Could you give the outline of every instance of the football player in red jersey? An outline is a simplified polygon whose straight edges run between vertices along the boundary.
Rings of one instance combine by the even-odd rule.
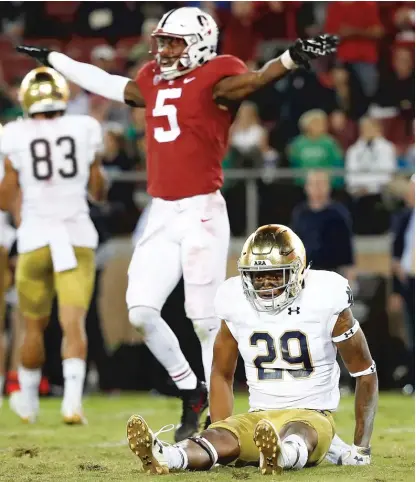
[[[130,265],[127,298],[130,322],[143,333],[148,348],[165,368],[181,392],[183,403],[182,419],[175,433],[176,442],[197,432],[200,415],[207,405],[207,389],[197,379],[181,351],[177,338],[160,315],[161,308],[183,274],[185,284],[185,306],[187,315],[192,321],[201,343],[206,380],[209,384],[214,341],[220,322],[215,318],[213,302],[216,289],[225,277],[229,235],[229,225],[225,202],[219,190],[223,181],[221,163],[227,149],[228,133],[238,103],[251,93],[280,78],[298,66],[308,67],[309,61],[336,52],[337,37],[324,35],[308,40],[299,39],[280,57],[271,61],[258,71],[249,71],[242,61],[233,56],[217,55],[218,27],[211,16],[196,7],[183,7],[164,14],[153,34],[155,59],[142,67],[135,80],[110,74],[94,66],[75,61],[64,54],[37,47],[19,46],[18,50],[57,70],[68,79],[95,94],[136,107],[146,107],[147,159],[148,191],[153,198],[146,226],[138,242]]]

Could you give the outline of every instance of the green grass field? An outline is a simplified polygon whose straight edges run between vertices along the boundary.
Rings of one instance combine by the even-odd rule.
[[[122,481],[153,480],[154,477],[142,473],[140,464],[127,447],[125,440],[125,423],[132,413],[142,414],[155,430],[166,424],[177,421],[180,411],[180,401],[173,399],[140,395],[123,395],[119,397],[90,397],[85,400],[85,410],[90,425],[73,427],[61,425],[59,411],[60,401],[56,399],[42,399],[39,421],[33,425],[23,425],[9,409],[6,400],[0,411],[0,480],[17,482],[24,481]],[[345,467],[334,466],[325,462],[318,467],[297,472],[286,473],[278,479],[284,480],[349,482],[353,479],[376,482],[393,481],[414,481],[414,399],[395,394],[381,394],[373,442],[373,465],[369,467]],[[208,481],[249,480],[253,482],[263,479],[254,468],[238,469],[228,467],[202,473],[175,473],[163,476],[163,480]],[[353,397],[343,398],[336,420],[338,432],[347,442],[351,443],[354,426]],[[236,412],[244,412],[247,408],[246,397],[239,395],[236,401]],[[165,439],[170,442],[171,432]]]

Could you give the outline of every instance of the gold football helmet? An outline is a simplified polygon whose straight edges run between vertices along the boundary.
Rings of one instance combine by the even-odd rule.
[[[260,227],[246,240],[238,264],[238,268],[241,274],[244,293],[253,308],[260,312],[278,313],[291,304],[301,292],[306,268],[306,255],[304,245],[298,236],[290,229],[283,225],[272,224]]]
[[[38,113],[61,111],[66,109],[69,96],[69,90],[68,85],[64,77],[52,68],[44,67],[39,67],[29,72],[25,77],[22,82],[19,93],[19,101],[25,113],[29,116]]]

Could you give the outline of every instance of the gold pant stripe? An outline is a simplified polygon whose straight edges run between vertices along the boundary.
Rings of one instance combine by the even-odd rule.
[[[45,317],[50,315],[54,298],[56,293],[60,306],[73,306],[88,309],[93,292],[95,276],[95,254],[93,249],[84,247],[73,247],[77,261],[77,268],[61,272],[54,272],[50,250],[48,246],[26,253],[19,254],[16,270],[16,285],[18,296],[20,312],[24,315],[35,318]]]
[[[315,410],[297,409],[288,409],[284,410],[276,410],[252,412],[232,416],[223,421],[214,423],[208,428],[222,428],[227,430],[234,434],[238,440],[240,447],[240,453],[239,460],[244,463],[251,462],[255,462],[259,460],[259,452],[253,440],[254,431],[256,425],[260,420],[265,419],[269,420],[274,426],[278,432],[286,425],[291,422],[301,422],[310,426],[316,431],[318,438],[318,442],[315,449],[308,459],[307,465],[317,465],[323,460],[330,446],[335,430],[333,418],[331,412],[320,412]]]

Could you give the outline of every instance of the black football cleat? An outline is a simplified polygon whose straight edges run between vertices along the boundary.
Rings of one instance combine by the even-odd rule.
[[[191,390],[181,390],[181,396],[183,404],[183,408],[181,420],[175,431],[175,435],[174,436],[175,442],[179,442],[196,434],[199,430],[200,417],[208,405],[208,392],[205,384],[199,381],[196,388]]]

